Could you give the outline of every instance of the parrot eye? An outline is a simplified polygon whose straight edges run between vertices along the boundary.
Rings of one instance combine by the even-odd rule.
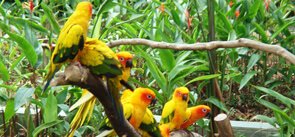
[[[202,112],[206,113],[208,111],[206,109],[202,109]]]
[[[148,100],[149,99],[152,99],[152,96],[151,95],[147,95]]]
[[[122,57],[119,58],[120,61],[124,61],[124,58]]]

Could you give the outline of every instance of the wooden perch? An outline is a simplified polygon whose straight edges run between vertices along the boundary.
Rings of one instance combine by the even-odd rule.
[[[202,137],[202,136],[196,133],[188,131],[189,130],[177,130],[175,131],[174,131],[170,133],[170,137]]]
[[[152,48],[170,49],[177,50],[210,50],[220,48],[231,48],[246,47],[255,49],[275,54],[284,58],[293,64],[295,64],[295,55],[289,52],[289,51],[278,45],[274,45],[262,43],[257,41],[244,38],[241,38],[237,40],[227,41],[215,41],[203,43],[187,44],[172,43],[162,42],[158,42],[150,40],[143,39],[137,38],[133,38],[135,39],[123,39],[111,41],[107,44],[108,46],[113,47],[123,45],[144,45],[149,46]]]
[[[234,137],[233,131],[231,126],[230,123],[229,119],[226,114],[222,113],[220,114],[218,114],[215,118],[214,116],[214,121],[215,121],[218,129],[219,135],[217,136],[222,137]]]
[[[138,136],[139,137],[139,135],[126,119],[123,123],[121,123],[118,116],[114,115],[115,113],[116,115],[116,109],[111,105],[109,104],[113,104],[112,99],[109,98],[107,89],[101,79],[91,74],[88,69],[84,67],[77,63],[73,63],[69,65],[66,68],[64,73],[59,73],[56,77],[51,84],[52,85],[64,85],[68,84],[75,85],[88,90],[95,96],[96,96],[103,106],[106,114],[118,136],[136,137]]]

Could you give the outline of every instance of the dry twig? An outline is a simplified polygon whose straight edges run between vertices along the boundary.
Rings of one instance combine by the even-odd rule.
[[[293,64],[295,64],[295,55],[289,52],[289,51],[278,45],[274,45],[262,43],[257,41],[244,38],[241,38],[237,40],[227,41],[215,41],[203,43],[187,44],[168,43],[166,42],[158,42],[150,40],[143,39],[137,38],[133,38],[135,39],[123,39],[111,41],[107,44],[108,46],[113,47],[121,45],[144,45],[149,46],[152,48],[170,49],[177,50],[210,50],[220,48],[231,48],[246,47],[255,49],[275,54],[284,58]]]

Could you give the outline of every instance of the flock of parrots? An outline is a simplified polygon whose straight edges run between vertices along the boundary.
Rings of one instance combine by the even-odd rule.
[[[109,95],[114,99],[114,106],[122,105],[124,110],[118,110],[118,113],[124,113],[124,116],[140,135],[146,137],[150,136],[153,137],[168,137],[170,132],[179,129],[185,129],[200,119],[206,116],[211,110],[207,105],[200,105],[188,108],[187,109],[189,98],[189,90],[185,87],[179,87],[175,89],[171,100],[167,102],[164,106],[160,123],[157,123],[152,112],[148,107],[156,98],[155,94],[150,88],[137,88],[133,90],[129,89],[124,90],[120,96],[119,92],[127,82],[130,75],[130,70],[132,66],[132,56],[129,52],[123,51],[116,54],[104,43],[95,38],[87,38],[88,23],[92,15],[92,6],[90,2],[79,2],[73,14],[68,19],[61,30],[55,47],[50,58],[49,70],[45,79],[47,81],[43,90],[46,90],[55,74],[61,67],[63,65],[69,62],[78,61],[82,66],[86,66],[90,71],[93,74],[102,78],[107,83]],[[70,111],[78,107],[78,110],[70,125],[71,129],[67,136],[73,137],[76,129],[82,126],[86,119],[90,120],[94,106],[96,102],[96,97],[92,95],[89,91],[83,88],[82,96],[70,109]],[[116,136],[116,134],[107,118],[100,124],[101,134],[98,136]]]

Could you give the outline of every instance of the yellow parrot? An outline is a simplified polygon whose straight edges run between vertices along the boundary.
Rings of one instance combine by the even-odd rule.
[[[78,128],[82,126],[86,118],[87,115],[88,117],[87,121],[89,121],[92,115],[92,114],[96,100],[96,97],[86,89],[83,89],[82,97],[70,108],[70,112],[71,111],[77,107],[80,106],[78,111],[77,112],[70,125],[71,129],[68,136],[71,137],[74,135],[74,131]],[[88,62],[86,58],[90,57],[92,53],[95,57],[97,53],[98,54],[101,55],[104,50],[103,49],[99,50],[100,48],[104,48],[108,49],[109,48],[103,43],[97,40],[89,38],[87,38],[86,42],[85,47],[81,54],[84,57],[79,57],[82,65],[91,66],[85,64],[91,64],[91,61]],[[117,53],[116,56],[119,60],[121,67],[123,73],[121,77],[121,81],[126,81],[125,83],[127,82],[129,77],[130,77],[130,70],[132,66],[132,58],[133,58],[132,54],[126,51],[122,51]],[[98,60],[93,60],[93,62],[102,62],[102,59],[96,59]],[[118,84],[119,90],[122,86],[119,84],[119,86]],[[95,65],[92,65],[93,69],[95,69]],[[112,54],[111,51],[107,50],[107,51],[111,53],[108,54]],[[93,63],[94,64],[98,65],[99,64]]]
[[[46,76],[45,80],[47,80],[43,90],[44,91],[47,89],[51,81],[55,74],[61,67],[64,63],[74,60],[79,52],[83,49],[85,40],[87,35],[88,25],[90,18],[91,20],[92,12],[92,6],[90,2],[79,2],[73,14],[70,16],[61,30],[58,38],[57,41],[56,47],[55,47],[50,59],[50,63],[49,70]]]
[[[181,125],[181,129],[185,129],[194,123],[198,120],[205,117],[209,114],[211,110],[209,106],[203,105],[200,105],[196,106],[187,108],[186,113],[186,118],[185,122]]]
[[[169,126],[169,130],[171,131],[175,129],[180,129],[181,124],[185,121],[187,105],[188,105],[189,97],[189,90],[185,87],[179,87],[175,89],[171,100],[167,102],[164,106],[162,113],[161,122],[160,120],[160,125],[164,124],[168,124]]]
[[[144,116],[141,125],[140,123],[139,131],[142,137],[161,137],[161,135],[160,130],[152,112],[149,108],[146,108],[146,112]],[[128,90],[124,90],[121,97],[121,101],[124,105],[124,102],[128,101],[128,99],[132,94],[133,92],[131,90],[127,89]]]
[[[159,127],[161,134],[162,137],[170,137],[170,130],[169,123],[165,123],[167,124],[163,124],[159,126]]]
[[[148,105],[152,103],[155,99],[155,93],[151,90],[147,88],[136,88],[133,93],[129,90],[127,94],[131,96],[124,98],[122,101],[124,113],[125,118],[126,118],[133,127],[137,130],[139,130],[140,126],[143,121],[144,116],[145,116]],[[110,136],[114,135],[114,132],[112,128],[108,122],[107,118],[101,125],[100,128],[101,130],[108,129],[112,129],[112,130],[104,132],[103,132],[97,137],[104,136]]]

